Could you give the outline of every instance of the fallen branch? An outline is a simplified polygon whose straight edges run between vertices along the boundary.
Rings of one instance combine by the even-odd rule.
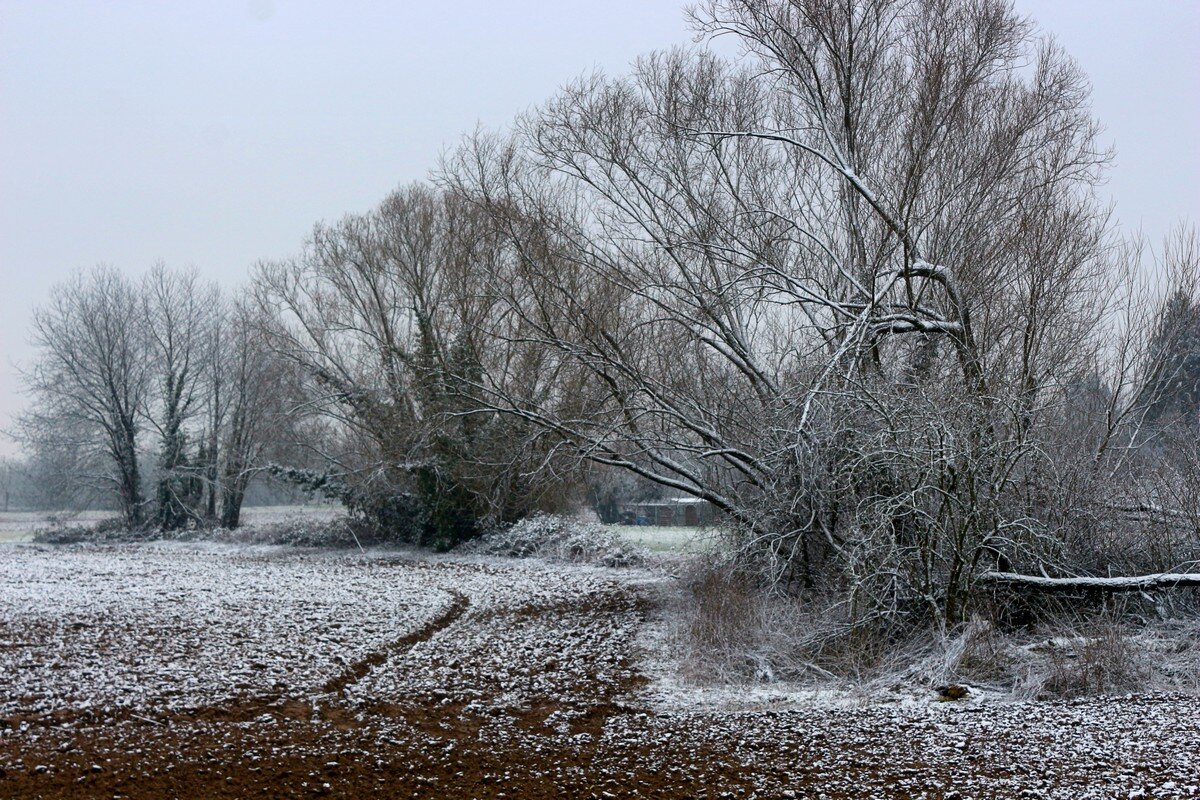
[[[981,576],[979,580],[983,584],[1006,585],[1038,592],[1081,591],[1094,591],[1114,593],[1175,588],[1200,587],[1200,573],[1162,573],[1139,576],[1119,577],[1082,577],[1054,578],[1005,572],[990,572]]]
[[[1106,505],[1109,510],[1123,514],[1132,519],[1152,519],[1158,517],[1163,517],[1184,520],[1191,520],[1194,515],[1182,510],[1164,507],[1146,503],[1128,504],[1111,503]]]

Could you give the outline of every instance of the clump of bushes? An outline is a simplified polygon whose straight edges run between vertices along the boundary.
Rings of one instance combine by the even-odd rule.
[[[204,538],[217,541],[244,544],[323,548],[351,548],[379,543],[372,536],[373,529],[349,517],[330,518],[299,513],[288,515],[273,521],[256,523],[236,529],[219,529],[204,533]]]
[[[374,542],[411,544],[443,552],[480,535],[485,515],[478,509],[467,491],[432,467],[393,470],[393,474],[352,475],[336,477],[329,473],[272,465],[270,470],[273,475],[310,493],[340,502],[355,521],[362,536]]]
[[[1193,619],[1139,619],[1127,602],[1083,612],[1072,606],[1048,609],[1025,625],[1013,625],[994,609],[995,619],[982,612],[964,623],[940,632],[915,627],[889,635],[867,634],[833,597],[802,599],[772,590],[764,574],[717,557],[695,558],[683,572],[671,633],[682,676],[693,683],[765,683],[785,681],[797,684],[852,688],[869,693],[896,690],[930,693],[943,684],[969,686],[967,698],[982,691],[994,696],[1033,700],[1069,699],[1088,696],[1200,691],[1200,624]]]
[[[610,528],[603,525],[556,515],[536,514],[510,525],[495,528],[478,539],[463,546],[459,551],[477,554],[519,558],[535,557],[557,562],[590,564],[614,567],[645,565],[647,558],[647,552],[626,542]]]
[[[826,597],[802,597],[772,589],[767,575],[730,556],[720,554],[691,559],[679,576],[682,588],[671,634],[673,647],[680,655],[680,671],[686,679],[699,684],[726,683],[821,682],[839,684],[845,680],[867,680],[880,665],[887,646],[848,623],[844,609],[833,608]]]
[[[48,520],[49,524],[45,527],[35,530],[32,538],[34,542],[46,544],[71,544],[87,542],[119,542],[144,541],[154,537],[152,532],[144,529],[130,530],[123,520],[116,517],[89,523],[72,523],[60,518],[52,518]]]
[[[1052,637],[1028,647],[1033,665],[1017,688],[1020,694],[1037,698],[1070,698],[1094,695],[1144,692],[1153,685],[1154,668],[1148,654],[1122,625],[1111,619],[1102,619],[1082,630],[1069,630],[1065,636]]]
[[[242,544],[345,548],[385,543],[378,534],[378,529],[352,517],[344,516],[331,519],[327,516],[295,513],[267,522],[260,522],[233,529],[196,525],[187,528],[167,530],[150,527],[131,529],[119,517],[86,524],[66,524],[57,522],[35,532],[33,541],[44,544],[108,543],[114,544],[169,540],[174,541],[211,541]]]

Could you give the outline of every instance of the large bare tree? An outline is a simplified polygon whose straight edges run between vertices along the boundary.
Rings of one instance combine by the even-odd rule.
[[[185,526],[195,517],[200,485],[188,460],[187,428],[200,409],[203,383],[207,380],[203,348],[212,341],[211,329],[215,325],[219,294],[216,286],[203,283],[194,269],[183,271],[169,269],[160,262],[147,274],[142,287],[145,326],[154,360],[154,375],[157,391],[148,411],[148,419],[157,432],[160,441],[156,498],[156,523],[165,530]]]
[[[1005,561],[1043,533],[1013,501],[1038,421],[1095,353],[1097,324],[1104,314],[1106,213],[1092,193],[1108,157],[1096,145],[1086,80],[1072,61],[1005,2],[775,0],[707,3],[694,13],[702,33],[738,36],[746,54],[731,61],[703,51],[680,50],[644,57],[627,79],[589,75],[522,120],[508,137],[475,136],[444,169],[446,183],[490,212],[507,235],[507,259],[489,284],[505,310],[490,321],[499,341],[542,347],[557,389],[535,403],[485,379],[477,387],[481,407],[504,410],[555,432],[587,456],[708,500],[728,513],[748,550],[767,555],[778,578],[806,583],[847,581],[870,614],[922,607],[939,618],[960,619],[974,576],[990,561]]]
[[[288,412],[302,403],[303,397],[297,388],[301,378],[270,348],[257,308],[249,298],[230,303],[222,309],[210,353],[212,364],[207,394],[209,432],[204,459],[208,489],[207,516],[225,528],[237,528],[241,521],[241,509],[251,480],[268,468],[268,455],[285,450],[293,432]]]
[[[263,265],[257,270],[255,295],[273,348],[305,375],[306,403],[297,406],[333,423],[333,448],[324,454],[351,504],[396,531],[442,547],[474,533],[478,519],[489,516],[509,518],[524,512],[549,472],[536,477],[548,454],[539,450],[540,428],[523,437],[511,423],[498,432],[495,418],[460,406],[460,382],[485,371],[494,376],[517,365],[492,362],[497,352],[480,339],[479,322],[495,303],[481,288],[493,270],[497,238],[492,223],[473,206],[437,190],[418,185],[393,192],[375,211],[317,227],[301,256],[287,261]]]
[[[49,301],[34,313],[32,344],[39,348],[39,357],[25,375],[28,388],[34,397],[33,406],[23,420],[26,435],[34,439],[72,436],[71,452],[98,452],[100,471],[91,476],[114,488],[125,524],[138,528],[145,520],[146,502],[143,495],[138,443],[153,386],[153,363],[143,306],[136,285],[112,267],[100,266],[89,271],[76,273],[70,280],[53,288]]]

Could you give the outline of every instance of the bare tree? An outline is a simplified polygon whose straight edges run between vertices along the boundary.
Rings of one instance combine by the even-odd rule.
[[[134,528],[145,522],[145,500],[142,492],[138,440],[153,381],[153,364],[143,310],[136,286],[113,268],[100,266],[53,288],[49,302],[34,313],[33,344],[40,349],[38,359],[24,377],[36,401],[23,420],[26,438],[71,436],[73,452],[98,448],[103,459],[103,471],[92,476],[114,489],[124,521]]]
[[[745,550],[767,557],[778,580],[869,587],[868,575],[887,580],[863,606],[863,616],[916,610],[953,621],[962,617],[974,578],[988,561],[1005,561],[1045,533],[1014,500],[1037,428],[1059,403],[1060,389],[1093,363],[1104,306],[1106,214],[1092,192],[1108,157],[1096,147],[1086,80],[1071,60],[1003,2],[747,2],[708,3],[695,13],[702,33],[738,36],[747,55],[733,64],[706,52],[674,51],[641,59],[630,78],[586,77],[519,122],[508,139],[477,135],[445,166],[444,182],[489,211],[507,235],[507,257],[489,284],[502,309],[488,324],[513,353],[540,346],[553,391],[522,397],[485,378],[476,388],[478,403],[550,429],[586,456],[713,502],[742,530]]]
[[[6,457],[0,457],[0,510],[7,513],[10,509],[10,503],[18,487],[20,476],[20,464],[13,459]]]
[[[221,327],[211,399],[216,435],[211,438],[210,455],[214,466],[211,496],[220,503],[218,522],[222,528],[235,528],[241,523],[241,510],[250,481],[269,466],[264,458],[286,435],[286,413],[302,399],[294,389],[299,382],[287,363],[269,348],[257,310],[249,301],[237,301],[230,305]]]
[[[317,228],[300,258],[259,267],[255,292],[272,347],[305,375],[307,402],[297,407],[326,418],[337,433],[335,450],[325,454],[352,506],[393,529],[442,547],[474,534],[482,517],[518,517],[543,487],[538,471],[548,457],[541,428],[523,433],[507,422],[500,431],[495,415],[479,414],[458,404],[462,381],[506,368],[492,362],[498,354],[480,336],[478,324],[495,303],[480,287],[491,270],[498,238],[489,220],[466,202],[427,187],[413,186],[394,192],[373,212]]]
[[[1023,572],[1040,576],[1121,575],[1172,570],[1200,558],[1200,519],[1188,463],[1193,459],[1194,430],[1181,415],[1162,412],[1187,397],[1185,380],[1190,323],[1184,298],[1195,296],[1200,270],[1192,232],[1180,227],[1152,257],[1140,236],[1122,243],[1110,252],[1113,282],[1101,346],[1095,352],[1095,367],[1073,384],[1061,387],[1060,399],[1043,418],[1035,453],[1021,492],[1027,507],[1034,509],[1046,534],[1015,562]]]
[[[139,292],[109,269],[60,287],[36,324],[43,357],[29,379],[42,404],[27,425],[62,462],[89,469],[100,440],[129,523],[142,521],[137,451],[141,420],[159,432],[158,524],[173,528],[196,516],[236,526],[246,488],[288,426],[320,428],[310,443],[325,472],[287,472],[310,487],[336,488],[352,508],[423,543],[445,548],[477,532],[481,519],[514,520],[538,505],[562,504],[590,463],[666,490],[700,497],[724,512],[737,552],[777,589],[824,592],[851,626],[918,620],[953,625],[966,619],[981,583],[1075,589],[1108,572],[1156,569],[1170,578],[1109,582],[1117,588],[1188,584],[1173,567],[1200,555],[1194,437],[1200,377],[1199,265],[1194,232],[1173,237],[1158,262],[1167,287],[1149,285],[1141,240],[1119,241],[1095,190],[1107,166],[1083,73],[1065,53],[1006,0],[707,0],[690,12],[700,37],[735,36],[743,50],[728,60],[701,47],[649,54],[626,76],[585,75],[501,135],[476,134],[442,164],[438,189],[417,185],[396,191],[372,212],[317,226],[298,257],[256,268],[252,304],[225,305],[192,274],[155,269]]]
[[[402,215],[401,223],[409,226],[403,239],[387,243],[384,231],[390,222],[381,213],[345,219],[335,227],[318,226],[301,258],[258,267],[255,289],[274,349],[297,365],[309,381],[310,406],[333,419],[343,429],[343,452],[328,454],[344,473],[356,473],[358,485],[402,486],[414,461],[413,451],[420,436],[422,413],[415,375],[417,352],[437,300],[431,273],[440,266],[440,259],[430,249],[439,219],[431,207],[435,198],[421,190],[414,190],[392,204],[413,203],[413,213]]]
[[[175,271],[160,263],[147,275],[142,288],[144,318],[154,360],[154,375],[157,391],[154,403],[148,409],[148,420],[158,432],[160,443],[156,497],[156,523],[165,530],[185,526],[195,515],[199,499],[200,483],[187,454],[187,426],[199,409],[205,362],[201,348],[212,341],[210,332],[218,306],[218,292],[216,286],[203,284],[195,270]]]
[[[1195,230],[1180,229],[1175,236],[1166,241],[1162,260],[1171,280],[1172,288],[1163,305],[1149,345],[1153,361],[1148,372],[1150,382],[1149,391],[1155,400],[1149,412],[1154,421],[1165,422],[1173,420],[1193,425],[1200,421],[1200,238]]]

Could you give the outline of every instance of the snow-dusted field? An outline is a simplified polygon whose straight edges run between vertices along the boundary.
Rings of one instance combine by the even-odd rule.
[[[174,543],[110,547],[0,546],[0,797],[724,797],[1057,797],[1200,797],[1200,701],[1181,697],[1134,697],[1044,704],[863,702],[763,693],[719,704],[672,681],[659,615],[672,581],[647,572],[477,558],[428,557],[398,552],[326,552]]]
[[[29,541],[38,530],[53,528],[56,524],[75,525],[86,525],[114,518],[115,514],[109,511],[53,512],[8,511],[0,513],[0,543]],[[246,506],[242,512],[242,522],[249,525],[275,522],[296,517],[318,520],[327,520],[344,515],[344,510],[339,506],[313,503],[308,505]]]
[[[67,715],[86,710],[102,715],[126,708],[146,711],[206,707],[240,697],[312,691],[335,677],[341,670],[422,624],[450,603],[451,595],[414,574],[397,581],[396,569],[374,562],[358,562],[269,549],[191,548],[160,544],[136,549],[18,550],[0,564],[0,673],[10,676],[0,703],[0,715],[17,712]]]
[[[705,527],[613,525],[609,526],[628,543],[656,552],[702,553],[719,549],[723,546],[720,529]]]

